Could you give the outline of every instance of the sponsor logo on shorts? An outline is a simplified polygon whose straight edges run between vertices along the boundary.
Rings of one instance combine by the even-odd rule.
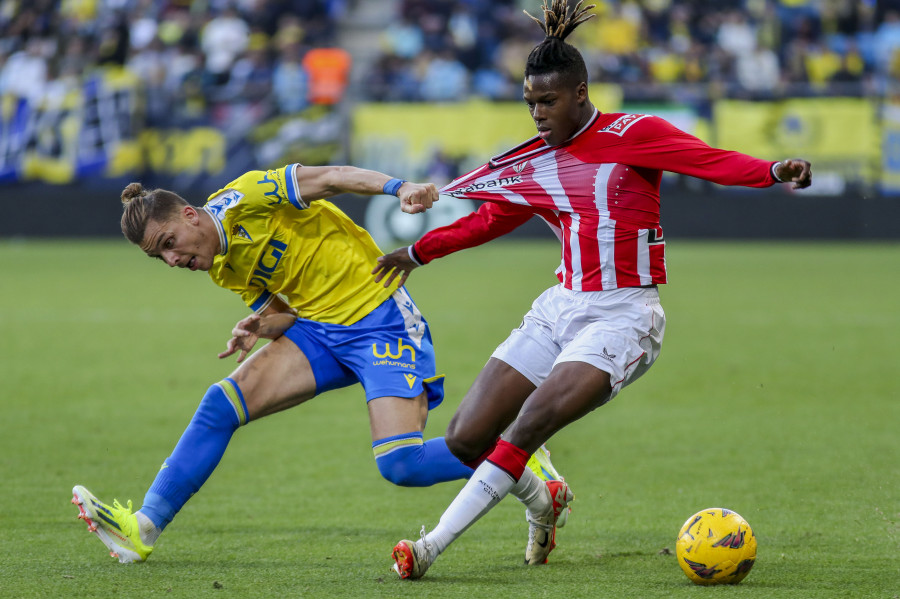
[[[600,355],[600,357],[601,357],[610,361],[611,361],[616,358],[616,354],[610,354],[605,346],[604,346]]]
[[[398,338],[395,352],[391,345],[386,343],[383,352],[379,352],[376,344],[373,343],[372,348],[373,357],[381,359],[373,361],[373,365],[380,365],[399,366],[404,368],[415,369],[416,353],[413,347],[404,343],[402,339]],[[409,362],[402,361],[407,350],[409,351]]]
[[[405,374],[403,375],[410,389],[412,389],[415,382],[417,378],[416,375],[412,374]]]

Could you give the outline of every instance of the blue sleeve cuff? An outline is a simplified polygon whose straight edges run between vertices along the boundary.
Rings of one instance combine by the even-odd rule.
[[[299,185],[296,179],[296,170],[302,165],[296,164],[290,164],[285,169],[285,183],[288,200],[296,209],[305,209],[309,207],[309,203],[304,200],[301,195],[299,189]]]
[[[262,294],[253,303],[250,307],[254,312],[259,313],[263,311],[272,301],[274,297],[272,293],[267,290],[263,290]]]

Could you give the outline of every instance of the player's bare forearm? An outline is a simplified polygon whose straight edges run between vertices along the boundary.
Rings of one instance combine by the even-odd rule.
[[[294,170],[301,196],[308,199],[327,198],[342,193],[349,193],[368,196],[385,193],[384,187],[393,177],[376,171],[350,166],[325,166],[321,167],[305,167]],[[406,181],[394,192],[400,198],[402,211],[410,213],[423,212],[432,206],[433,202],[438,200],[437,186],[430,183],[423,184]]]
[[[384,279],[384,287],[390,287],[393,282],[399,277],[399,281],[398,285],[404,285],[411,271],[419,266],[409,255],[409,248],[406,246],[397,249],[388,254],[382,256],[377,259],[377,263],[372,273],[375,277],[375,282],[380,282]]]
[[[260,317],[257,329],[255,334],[260,338],[271,339],[275,339],[281,336],[285,331],[291,327],[296,319],[295,314],[283,312],[266,315]]]
[[[252,349],[260,338],[275,339],[281,336],[293,323],[296,318],[296,312],[284,301],[276,295],[261,314],[252,314],[240,320],[234,327],[232,331],[232,336],[226,344],[226,350],[217,355],[220,359],[238,353],[237,363],[242,362]]]

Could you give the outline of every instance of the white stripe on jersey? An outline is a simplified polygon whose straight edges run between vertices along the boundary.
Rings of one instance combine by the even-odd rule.
[[[609,210],[607,192],[610,177],[613,169],[616,165],[615,163],[603,163],[597,170],[595,178],[595,204],[602,216],[609,216]]]
[[[637,259],[636,261],[637,273],[640,279],[640,284],[643,286],[652,285],[652,279],[650,269],[649,234],[649,229],[639,229],[637,243]]]
[[[579,232],[581,221],[580,214],[572,212],[571,215],[571,222],[569,240],[570,252],[572,267],[572,272],[571,289],[575,291],[582,291],[583,270],[580,251]]]
[[[534,168],[534,180],[551,198],[558,210],[566,212],[573,212],[570,201],[559,178],[556,157],[557,152],[553,151],[541,156],[539,156],[531,161]]]
[[[616,164],[612,163],[604,163],[598,168],[595,180],[595,203],[599,212],[598,232],[599,254],[601,273],[601,284],[603,289],[613,289],[617,287],[615,258],[615,232],[616,222],[610,218],[607,193],[609,181],[612,171]]]

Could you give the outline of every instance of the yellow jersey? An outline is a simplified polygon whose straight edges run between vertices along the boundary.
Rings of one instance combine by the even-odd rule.
[[[237,293],[252,310],[262,312],[278,294],[303,318],[331,324],[349,325],[363,318],[389,297],[398,287],[394,283],[389,289],[374,281],[371,272],[381,251],[367,232],[356,224],[333,204],[321,199],[311,202],[301,197],[294,174],[302,165],[293,164],[275,170],[247,172],[210,196],[203,209],[212,216],[218,230],[222,253],[215,257],[208,274],[216,284]]]

